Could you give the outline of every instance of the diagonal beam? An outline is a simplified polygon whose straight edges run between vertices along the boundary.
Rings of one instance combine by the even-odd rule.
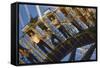
[[[76,49],[78,48],[74,48],[72,52],[71,53],[69,60],[70,61],[75,61]]]
[[[92,45],[85,54],[82,58],[82,60],[90,60],[91,57],[96,47],[96,45]]]

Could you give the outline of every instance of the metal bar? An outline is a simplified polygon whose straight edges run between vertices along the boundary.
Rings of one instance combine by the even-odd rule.
[[[82,58],[81,60],[90,60],[90,58],[92,55],[96,47],[96,45],[91,45],[91,46]]]
[[[75,61],[76,49],[78,48],[74,48],[72,52],[71,53],[69,60],[70,61]]]

